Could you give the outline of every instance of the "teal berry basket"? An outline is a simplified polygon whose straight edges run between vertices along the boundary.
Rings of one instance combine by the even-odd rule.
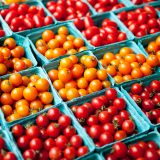
[[[0,137],[2,137],[5,142],[5,150],[6,148],[8,152],[10,152],[14,153],[17,159],[18,160],[20,159],[18,158],[20,158],[18,153],[17,152],[17,148],[13,142],[14,141],[11,141],[9,134],[7,130],[4,130],[0,129]]]
[[[128,100],[133,106],[137,111],[149,125],[151,129],[154,129],[156,127],[160,127],[160,124],[155,124],[151,123],[151,122],[147,117],[143,111],[141,109],[134,101],[131,97],[128,92],[130,91],[131,86],[135,83],[139,83],[145,86],[149,85],[150,82],[157,79],[158,80],[160,80],[160,76],[158,72],[157,74],[154,74],[150,76],[143,78],[143,80],[135,80],[129,83],[125,84],[121,86],[121,90],[122,92]]]
[[[145,133],[149,130],[149,126],[144,120],[138,113],[134,108],[128,101],[122,93],[118,88],[113,88],[116,89],[118,97],[124,98],[124,101],[125,99],[127,105],[126,108],[126,109],[130,114],[132,118],[135,123],[138,133],[125,138],[126,139],[120,140],[125,142],[126,142],[126,141],[134,138]],[[84,97],[79,100],[75,100],[71,102],[67,102],[67,106],[70,108],[74,105],[81,105],[87,102],[89,102],[94,98],[98,96],[105,95],[105,91],[107,90],[103,90],[99,92],[98,92],[88,96],[89,97]],[[105,146],[99,147],[95,146],[97,152],[101,151],[103,149],[107,148],[111,146],[117,142],[115,141],[109,144],[103,145]],[[85,130],[81,125],[81,130],[85,131]],[[72,111],[70,109],[71,114],[73,114],[74,115]]]
[[[60,61],[61,60],[56,60],[58,61],[53,61],[43,66],[44,70],[45,70],[46,74],[52,69],[58,69],[58,68]],[[94,56],[96,58],[92,53],[91,51],[85,51],[81,52],[76,55],[78,57],[79,61],[80,59],[83,55],[87,55]],[[102,67],[100,63],[98,61],[97,69],[102,69]],[[80,99],[84,98],[83,97],[78,97],[69,101],[72,101],[70,102]],[[107,80],[111,81],[109,76]],[[112,86],[115,84],[111,83],[111,87]],[[68,55],[64,56],[66,57],[70,56]],[[88,97],[88,95],[84,96],[84,97]]]
[[[159,136],[158,132],[154,131],[155,132],[150,132],[146,134],[136,137],[133,139],[126,142],[124,143],[129,146],[138,142],[143,141],[147,142],[148,141],[154,141],[160,148],[160,142],[159,144],[160,140],[160,134]],[[102,158],[102,160],[105,160],[105,157],[109,154],[111,153],[111,148],[105,148],[107,149],[103,149],[100,154]]]
[[[100,27],[103,20],[107,18],[117,23],[118,27],[119,30],[125,32],[127,36],[127,39],[124,41],[123,42],[127,42],[129,40],[133,40],[134,38],[133,34],[131,34],[131,33],[123,24],[112,12],[106,12],[108,13],[97,14],[96,16],[92,16],[92,18],[94,22],[95,26]],[[117,42],[115,43],[104,45],[103,46],[107,46],[108,48],[108,46],[118,44],[122,42]],[[96,49],[102,47],[102,46],[97,47],[94,46],[90,44],[90,47],[91,45],[93,49]],[[88,40],[84,37],[86,40],[86,41]]]
[[[31,46],[35,54],[38,61],[41,65],[43,65],[52,61],[53,60],[57,60],[62,58],[65,56],[61,56],[54,59],[49,60],[39,52],[37,50],[35,46],[36,41],[39,39],[41,39],[41,36],[44,30],[45,29],[41,30],[32,34],[29,34],[28,37],[30,41]],[[78,38],[78,37],[83,39],[86,47],[89,49],[93,49],[92,48],[79,32],[74,26],[72,23],[67,22],[65,23],[64,23],[54,26],[47,27],[46,30],[52,30],[56,35],[57,33],[59,28],[63,26],[67,27],[68,29],[69,33]]]
[[[140,49],[137,44],[133,41],[126,41],[128,42],[124,42],[113,45],[107,46],[109,47],[104,47],[94,50],[93,53],[97,58],[99,61],[102,57],[103,59],[103,55],[108,52],[111,52],[115,54],[119,52],[122,47],[127,47],[131,48],[134,52],[134,54],[138,54],[140,53],[144,55],[146,57],[149,55],[147,54]],[[110,74],[112,84],[115,84],[113,85],[118,86],[129,82],[130,81],[119,83],[121,84],[117,84],[111,75]]]
[[[119,10],[114,12],[114,14],[117,18],[118,20],[119,18],[117,16],[117,14],[123,12],[123,11],[130,12],[128,11],[133,11],[139,8],[142,8],[148,4],[141,4],[143,5],[136,6],[132,6],[125,8],[119,9]],[[144,36],[140,37],[135,36],[127,27],[120,19],[122,26],[123,25],[124,28],[128,30],[128,32],[132,35],[133,39],[137,42],[142,38],[149,37],[152,35],[154,35],[158,33],[159,32],[152,34],[148,34]],[[154,7],[156,7],[160,6],[159,2],[156,2],[149,4]],[[157,10],[157,18],[160,18],[160,15]]]
[[[4,31],[5,33],[4,38],[5,36],[9,36],[13,33],[11,31],[7,29],[6,23],[3,23],[2,17],[0,15],[0,26]],[[4,37],[0,37],[0,41],[1,39],[2,38]]]
[[[11,34],[13,35],[2,37],[0,40],[0,46],[3,46],[3,41],[4,43],[5,39],[10,38],[14,38],[16,42],[16,44],[23,47],[25,51],[25,53],[24,57],[32,61],[32,67],[30,68],[37,66],[37,62],[35,58],[34,57],[33,53],[32,53],[30,48],[29,41],[23,37],[19,35],[15,34]]]
[[[147,46],[151,41],[155,41],[158,36],[160,36],[160,32],[157,33],[153,35],[148,36],[144,38],[142,38],[138,41],[138,45],[142,51],[148,55],[148,53],[145,49]]]
[[[91,154],[81,159],[84,160],[102,160],[100,155],[98,153],[95,153]]]
[[[29,29],[22,31],[16,32],[14,32],[23,36],[25,36],[29,34],[37,31],[41,29],[44,29],[57,23],[56,22],[56,21],[44,6],[41,1],[31,0],[33,1],[28,1],[23,3],[30,5],[28,6],[35,6],[43,8],[46,16],[51,16],[53,20],[53,24],[46,26],[45,26],[38,28]],[[3,23],[5,23],[6,25],[6,29],[10,31],[12,31],[8,24],[6,23],[4,19],[2,18]],[[4,9],[8,9],[10,7],[7,5],[3,5],[5,6],[1,6],[0,9],[0,10]],[[22,3],[24,2],[20,3],[20,4],[24,4]]]
[[[88,147],[89,151],[89,153],[81,157],[74,159],[77,160],[85,159],[85,157],[92,153],[95,149],[95,148],[92,141],[85,132],[82,132],[81,128],[80,128],[78,123],[72,114],[70,114],[70,112],[67,107],[66,107],[64,103],[61,103],[59,104],[51,107],[54,108],[58,108],[61,112],[62,113],[70,117],[72,122],[72,126],[75,127],[76,131],[77,131],[78,135],[80,135],[83,140],[84,145],[86,145]],[[24,126],[32,126],[30,125],[35,124],[35,121],[38,115],[42,114],[46,114],[47,112],[50,108],[48,108],[40,112],[36,115],[35,115],[31,118],[28,117],[28,118],[24,120],[24,119],[18,122],[17,124],[20,124]],[[11,127],[15,126],[13,124],[8,128],[9,130],[9,136],[13,143],[14,143],[17,147],[16,142],[11,132]],[[19,158],[20,156],[19,160],[23,160],[22,154],[20,150],[18,148],[17,154],[18,152]]]
[[[51,92],[53,96],[53,103],[52,101],[53,105],[55,105],[61,103],[61,99],[60,98],[57,94],[56,90],[53,88],[51,86],[52,85],[50,81],[41,67],[36,67],[23,71],[19,72],[22,76],[26,76],[30,77],[30,76],[35,74],[39,76],[48,80],[50,86],[49,90],[49,92]],[[33,117],[34,115],[35,114],[29,115],[26,117],[24,117],[20,119],[10,122],[7,122],[3,113],[1,109],[0,111],[0,115],[2,123],[2,127],[5,128],[6,126],[10,126],[15,124],[22,120],[28,119]],[[1,80],[8,79],[9,77],[9,75],[8,75],[1,77]],[[37,115],[36,113],[35,115]]]

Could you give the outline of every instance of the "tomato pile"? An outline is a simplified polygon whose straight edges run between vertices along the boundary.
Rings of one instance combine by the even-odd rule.
[[[28,4],[24,4],[12,3],[9,7],[8,9],[2,9],[0,12],[0,14],[4,19],[10,27],[13,32],[18,32],[23,31],[28,29],[37,28],[48,25],[53,24],[53,20],[50,16],[46,16],[44,9],[42,7],[34,6],[35,5],[29,6]]]
[[[1,26],[0,28],[0,38],[4,36],[5,36],[5,32]]]
[[[66,101],[71,100],[80,96],[84,96],[91,93],[101,90],[101,89],[110,87],[110,83],[107,79],[108,75],[104,69],[97,69],[98,62],[94,56],[87,55],[83,55],[80,59],[80,63],[77,56],[73,55],[70,56],[62,59],[61,58],[58,69],[51,69],[48,73],[48,74],[50,78],[53,83],[54,88],[56,89],[63,100]]]
[[[4,75],[8,73],[18,72],[19,71],[24,70],[28,68],[32,67],[32,61],[27,58],[25,58],[25,51],[23,47],[16,44],[16,43],[15,39],[10,37],[5,39],[2,46],[0,46],[0,76]]]
[[[159,60],[157,56],[153,54],[151,54],[146,58],[143,54],[139,53],[140,54],[134,54],[134,52],[131,48],[127,47],[122,47],[117,54],[111,53],[113,52],[108,52],[103,55],[102,59],[100,59],[100,62],[104,68],[106,68],[107,73],[111,75],[114,79],[116,83],[120,83],[134,79],[141,78],[145,76],[152,75],[150,74],[154,73],[154,69],[153,68],[158,66],[159,64]]]
[[[132,3],[136,5],[140,5],[140,4],[152,2],[156,1],[158,0],[131,0]]]
[[[53,1],[47,2],[46,6],[47,8],[59,22],[60,21],[70,20],[78,17],[81,18],[87,15],[91,15],[88,5],[84,2],[80,0],[75,0],[77,1],[71,0],[60,0],[56,1]]]
[[[117,97],[117,92],[116,90],[111,88],[111,89],[106,90],[105,95],[103,95],[96,97],[91,100],[91,102],[87,102],[81,105],[77,106],[75,105],[71,107],[71,109],[75,116],[81,124],[86,130],[89,135],[93,140],[94,141],[96,146],[99,147],[103,146],[110,143],[121,140],[131,135],[136,134],[136,126],[134,122],[131,118],[131,117],[130,113],[126,110],[126,103],[124,99],[119,97]]]
[[[59,33],[55,34],[52,30],[46,30],[41,34],[42,38],[37,40],[35,46],[36,44],[36,49],[43,55],[48,59],[51,59],[56,58],[65,54],[74,54],[78,52],[80,52],[84,50],[87,50],[87,48],[84,43],[83,39],[81,38],[76,37],[70,34],[68,28],[64,26],[60,26],[57,32]]]
[[[31,125],[27,128],[19,124],[14,125],[11,130],[14,137],[19,148],[23,154],[23,158],[26,160],[31,159],[46,160],[49,158],[53,160],[67,160],[72,160],[78,157],[80,157],[88,153],[89,151],[88,147],[84,145],[83,140],[78,134],[76,130],[72,125],[72,121],[70,117],[62,113],[61,112],[58,108],[54,108],[47,110],[49,111],[45,114],[40,114],[40,115],[36,117],[36,123]]]
[[[126,6],[122,3],[118,2],[118,0],[88,0],[89,3],[93,6],[96,11],[100,13],[104,12],[117,10],[117,9],[125,7]]]
[[[117,23],[110,19],[106,18],[101,22],[101,26],[96,26],[93,19],[91,17],[87,16],[82,20],[78,18],[74,20],[74,23],[75,25],[82,33],[91,44],[96,47],[113,43],[118,42],[119,42],[123,41],[127,39],[127,34],[119,30]]]
[[[130,95],[131,97],[142,110],[149,119],[151,122],[155,124],[160,123],[160,81],[158,80],[152,80],[148,86],[143,86],[142,84],[136,83],[132,85],[130,91]]]
[[[141,37],[149,34],[153,34],[160,31],[160,18],[158,18],[156,10],[153,6],[152,6],[147,5],[142,8],[138,8],[134,10],[130,11],[125,11],[118,13],[118,17],[127,27],[136,37]]]
[[[27,116],[31,114],[34,114],[43,109],[52,105],[53,98],[52,94],[48,91],[49,87],[49,81],[44,78],[42,78],[37,75],[36,74],[29,77],[26,76],[22,76],[22,75],[18,73],[13,73],[15,74],[10,75],[8,79],[1,80],[0,87],[0,94],[1,92],[0,100],[1,108],[8,122],[11,122],[16,120]]]
[[[107,155],[106,154],[105,160],[116,160],[121,159],[134,160],[132,159],[141,160],[159,160],[160,158],[160,149],[157,144],[153,141],[152,140],[148,141],[144,141],[142,140],[132,144],[131,143],[128,147],[125,143],[121,142],[118,142],[112,146],[112,150],[113,152]]]
[[[146,51],[150,54],[154,54],[157,55],[157,56],[160,61],[160,36],[158,36],[155,40],[150,42],[146,47]]]
[[[6,143],[4,139],[1,137],[0,138],[0,160],[17,160],[17,159],[14,153],[10,152],[7,151],[5,144]]]

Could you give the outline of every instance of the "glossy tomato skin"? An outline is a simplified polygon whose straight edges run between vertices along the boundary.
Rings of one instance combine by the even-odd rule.
[[[29,143],[31,149],[38,151],[40,151],[42,148],[42,141],[38,138],[34,138],[30,141],[30,145]]]
[[[76,134],[76,131],[74,127],[73,126],[69,126],[67,127],[63,130],[63,134],[68,138],[70,139],[72,136]]]
[[[94,125],[89,128],[89,133],[90,137],[94,139],[98,139],[101,133],[102,128],[100,128],[102,127],[98,125]]]
[[[25,130],[24,131],[24,127],[22,125],[19,124],[15,125],[12,129],[12,133],[15,137],[19,137],[23,135]]]
[[[49,109],[47,113],[47,117],[51,120],[54,121],[58,120],[59,116],[60,118],[61,113],[59,109],[57,108],[53,108]]]
[[[44,143],[44,149],[48,151],[54,146],[56,145],[55,141],[51,138],[49,138],[45,140]]]
[[[57,147],[52,147],[49,152],[49,158],[52,159],[58,160],[59,159],[62,157],[62,151]]]
[[[116,98],[115,100],[114,98],[113,104],[116,108],[117,107],[118,110],[122,110],[126,108],[126,103],[124,99],[122,98]]]
[[[16,11],[12,10],[9,12],[8,13],[5,18],[5,21],[10,25],[13,18],[17,17],[18,15],[18,13]]]
[[[44,25],[44,21],[42,17],[41,16],[37,14],[38,15],[34,15],[33,18],[33,20],[37,28],[42,27]]]
[[[71,118],[69,116],[65,115],[61,115],[58,120],[59,125],[63,128],[67,127],[67,126],[71,125]]]
[[[40,127],[47,127],[49,123],[49,120],[47,116],[45,115],[39,115],[36,119],[36,124]]]
[[[116,129],[114,125],[110,123],[105,123],[104,125],[103,123],[102,130],[104,132],[106,131],[109,132],[113,135],[115,133]]]
[[[78,135],[73,135],[70,140],[71,145],[76,148],[79,148],[82,144],[82,138]]]
[[[145,99],[142,103],[143,110],[144,108],[146,111],[150,111],[150,110],[154,109],[154,105],[153,101],[149,99]]]
[[[26,135],[30,137],[28,138],[38,138],[40,135],[40,131],[38,127],[39,126],[34,125],[30,127],[26,130]]]
[[[44,19],[44,25],[47,26],[53,24],[53,20],[50,16],[46,16]]]
[[[24,150],[28,148],[29,146],[30,138],[28,136],[24,135],[20,137],[19,137],[17,141],[17,144],[20,149]]]
[[[35,159],[36,158],[36,154],[34,150],[32,149],[27,149],[29,150],[25,150],[25,152],[23,154],[23,158],[26,159]]]
[[[108,100],[114,100],[117,96],[117,91],[116,90],[111,88],[111,89],[106,90],[106,93],[105,94]]]
[[[57,137],[56,140],[56,146],[60,148],[61,150],[65,149],[68,143],[68,140],[65,136],[61,135]]]
[[[106,131],[107,132],[102,133],[99,138],[101,144],[104,145],[108,144],[113,142],[113,137],[111,133]]]
[[[86,146],[81,146],[80,148],[79,146],[77,153],[78,157],[80,157],[88,153],[89,151],[88,147]]]
[[[64,152],[64,157],[70,160],[74,159],[76,156],[76,151],[74,147],[69,147],[65,149]]]
[[[94,109],[100,109],[103,105],[104,107],[104,101],[100,98],[98,97],[96,97],[92,99],[91,103]]]
[[[151,89],[154,91],[159,92],[160,90],[160,81],[156,80],[153,80],[150,84]]]
[[[130,134],[134,132],[135,128],[135,125],[133,121],[131,120],[125,120],[122,125],[122,129],[126,131],[126,133]]]
[[[79,30],[83,30],[84,28],[84,21],[79,18],[77,18],[74,20],[74,24]]]
[[[60,132],[60,128],[59,124],[55,123],[50,123],[48,127],[47,128],[47,133],[49,136],[54,138],[58,136]]]
[[[99,121],[103,124],[106,123],[111,122],[111,115],[107,112],[109,111],[104,111],[100,112],[98,117]]]
[[[146,159],[150,160],[155,159],[153,160],[158,160],[158,155],[156,151],[157,150],[151,149],[147,149],[144,156]]]
[[[113,106],[109,106],[107,109],[108,113],[112,116],[117,115],[118,114],[118,110],[117,107]]]
[[[75,114],[78,119],[84,119],[88,118],[89,114],[88,113],[88,109],[87,108],[83,106],[79,106],[76,110]]]
[[[86,16],[84,19],[84,25],[86,29],[92,26],[94,26],[94,22],[90,16]]]
[[[141,147],[137,144],[132,145],[129,149],[129,154],[134,158],[143,157],[143,151]]]
[[[112,146],[114,147],[112,147],[114,151],[114,155],[119,158],[124,158],[126,156],[127,152],[127,147],[124,143],[120,142],[117,142],[117,143]]]
[[[97,116],[95,115],[91,115],[87,120],[87,125],[91,126],[94,125],[98,124],[98,120],[99,121]]]
[[[138,94],[138,95],[142,93],[143,89],[141,85],[138,83],[134,83],[136,84],[133,84],[131,88],[131,92],[134,94]]]

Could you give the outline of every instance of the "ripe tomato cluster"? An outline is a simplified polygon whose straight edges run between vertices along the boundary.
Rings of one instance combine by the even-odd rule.
[[[140,5],[140,4],[152,2],[156,1],[158,0],[131,0],[132,3],[136,5]]]
[[[80,52],[84,50],[87,50],[87,48],[84,43],[83,39],[81,38],[76,37],[69,33],[68,27],[62,26],[58,29],[56,36],[55,33],[51,30],[45,30],[42,34],[42,39],[37,40],[35,45],[36,45],[37,50],[48,59],[51,59],[56,58],[65,54],[74,54],[78,52]]]
[[[52,94],[48,91],[49,87],[49,81],[44,78],[42,78],[37,75],[36,74],[29,77],[25,76],[23,76],[19,73],[15,73],[10,75],[8,79],[5,79],[1,81],[0,86],[0,94],[1,92],[0,100],[1,108],[8,122],[11,122],[16,120],[27,116],[31,114],[34,114],[43,109],[52,105],[53,98]]]
[[[36,159],[41,160],[45,160],[49,159],[54,160],[72,160],[78,157],[80,157],[88,153],[89,151],[88,147],[84,145],[83,140],[78,134],[76,130],[72,125],[72,121],[70,117],[64,114],[57,108],[52,108],[48,110],[46,114],[40,114],[40,115],[36,117],[36,123],[31,125],[27,128],[19,124],[16,124],[16,125],[12,127],[11,131],[16,140],[18,146],[22,153],[25,160],[31,159],[32,160]]]
[[[42,7],[34,6],[35,5],[29,6],[28,4],[24,4],[12,3],[9,7],[8,9],[2,9],[0,12],[0,14],[4,19],[10,27],[13,32],[18,32],[23,31],[28,29],[37,28],[48,25],[53,24],[53,20],[50,16],[46,16],[46,14],[43,8]]]
[[[110,83],[107,79],[108,75],[104,69],[97,69],[97,65],[98,63],[95,57],[90,55],[83,55],[80,59],[80,63],[77,56],[73,55],[70,56],[62,59],[61,58],[58,69],[53,69],[48,72],[48,74],[50,78],[53,83],[54,88],[56,89],[61,97],[64,101],[71,100],[80,96],[84,96],[91,93],[101,90],[101,89],[110,87]]]
[[[6,144],[5,140],[1,137],[0,138],[0,160],[17,160],[17,159],[14,153],[8,151],[6,148],[5,144]]]
[[[47,2],[46,6],[47,8],[59,22],[60,21],[70,20],[78,17],[81,18],[87,15],[91,15],[88,5],[84,2],[80,0],[72,1],[74,0],[56,0],[58,1],[53,1]]]
[[[142,8],[138,8],[134,10],[130,11],[125,11],[121,12],[117,15],[118,17],[127,27],[136,37],[141,37],[149,34],[153,34],[160,31],[160,18],[158,18],[156,10],[153,6],[152,6],[147,5]]]
[[[117,10],[117,9],[125,7],[126,6],[122,3],[118,2],[118,0],[88,0],[89,3],[93,6],[96,11],[100,13],[104,12]]]
[[[32,67],[32,61],[26,58],[25,57],[25,51],[23,47],[16,44],[16,43],[15,39],[10,37],[5,39],[2,46],[0,46],[0,76],[4,75],[8,73],[16,72],[27,69],[27,68]]]
[[[127,47],[122,47],[117,54],[111,53],[113,52],[108,52],[103,55],[102,59],[100,59],[100,62],[104,68],[106,68],[107,73],[111,75],[114,79],[116,83],[120,83],[134,79],[141,78],[145,76],[151,75],[154,71],[153,68],[158,66],[159,64],[159,60],[157,56],[153,54],[151,54],[146,58],[143,54],[139,53],[140,54],[134,54],[134,52],[131,48]]]
[[[93,19],[91,17],[87,16],[82,20],[78,18],[74,20],[74,23],[75,25],[82,33],[90,43],[91,44],[96,47],[113,43],[118,42],[119,42],[123,41],[127,39],[126,33],[123,32],[119,30],[117,23],[110,19],[106,18],[102,21],[101,26],[96,26]]]
[[[106,90],[105,95],[98,96],[92,99],[91,102],[87,102],[81,105],[77,106],[75,105],[71,107],[71,109],[75,116],[81,124],[86,130],[88,134],[93,140],[96,146],[99,147],[103,146],[112,142],[121,140],[127,137],[136,133],[136,126],[134,122],[131,118],[131,117],[130,113],[126,110],[126,103],[124,99],[119,97],[117,97],[117,92],[115,89],[111,88],[111,89]]]
[[[148,86],[144,86],[138,83],[136,83],[131,86],[130,93],[131,98],[133,99],[146,115],[149,119],[151,122],[155,124],[160,123],[160,81],[158,80],[152,80]]]
[[[154,54],[157,55],[157,56],[160,61],[160,36],[158,36],[155,40],[150,42],[146,47],[146,51],[150,54]]]
[[[156,143],[157,142],[151,141],[153,140],[147,141],[145,141],[141,140],[137,142],[128,146],[124,143],[122,142],[118,142],[112,146],[112,150],[113,152],[105,156],[105,160],[116,160],[121,159],[134,160],[132,159],[141,160],[156,160],[160,159],[160,149]]]
[[[0,28],[0,38],[4,36],[5,36],[5,32],[1,26]]]

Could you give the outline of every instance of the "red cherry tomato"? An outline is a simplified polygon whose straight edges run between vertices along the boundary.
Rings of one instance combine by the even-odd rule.
[[[35,15],[33,16],[33,20],[34,22],[36,27],[38,28],[43,26],[44,25],[44,21],[42,17],[39,15]]]
[[[23,21],[24,24],[26,28],[30,29],[34,28],[35,24],[34,26],[34,21],[30,18],[24,18],[24,21],[23,19],[24,23]]]
[[[45,26],[53,24],[53,20],[50,16],[46,16],[44,19],[44,24]]]

